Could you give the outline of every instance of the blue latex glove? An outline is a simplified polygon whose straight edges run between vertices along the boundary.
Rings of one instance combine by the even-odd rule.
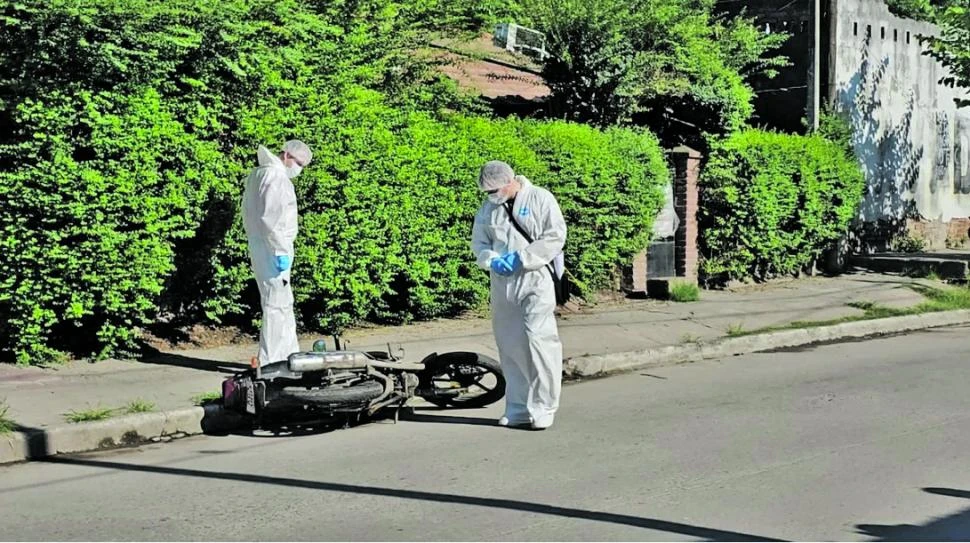
[[[521,269],[522,267],[522,262],[518,252],[513,253],[509,253],[502,257],[506,263],[513,273]]]
[[[491,260],[490,266],[491,270],[497,274],[501,276],[508,276],[512,274],[512,269],[503,257],[497,257]]]
[[[275,263],[276,267],[279,272],[284,272],[290,269],[292,263],[291,261],[291,257],[287,255],[280,255],[275,257]]]

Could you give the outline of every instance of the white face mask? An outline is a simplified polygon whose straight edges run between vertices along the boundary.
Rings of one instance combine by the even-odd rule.
[[[286,174],[288,178],[292,179],[298,176],[302,171],[302,167],[298,165],[294,164],[295,165],[286,168]]]
[[[505,203],[509,200],[509,197],[501,192],[499,192],[492,194],[488,195],[488,200],[492,203],[496,205],[501,205]]]

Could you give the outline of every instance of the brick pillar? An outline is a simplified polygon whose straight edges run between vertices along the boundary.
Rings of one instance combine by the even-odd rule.
[[[647,290],[647,250],[645,249],[635,256],[632,266],[632,283],[629,289],[630,291],[638,293],[645,293]]]
[[[698,180],[700,171],[701,153],[684,145],[672,150],[669,155],[674,175],[673,184],[675,208],[680,222],[675,237],[675,262],[677,275],[696,282],[698,262],[698,241],[697,213],[699,200],[698,189]]]

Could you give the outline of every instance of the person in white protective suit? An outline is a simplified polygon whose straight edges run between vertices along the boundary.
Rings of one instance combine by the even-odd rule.
[[[299,351],[294,310],[294,301],[290,282],[294,253],[294,243],[298,229],[298,211],[294,187],[291,181],[311,162],[312,154],[307,144],[292,139],[284,144],[281,155],[276,155],[262,145],[257,150],[258,166],[248,175],[242,202],[243,221],[248,240],[251,263],[259,289],[262,313],[258,360],[261,366],[284,360],[292,353]]]
[[[506,384],[506,412],[498,422],[502,427],[531,425],[534,430],[551,427],[560,401],[562,370],[562,349],[555,315],[556,301],[554,285],[548,266],[560,257],[566,240],[567,228],[558,203],[550,192],[534,185],[523,176],[516,176],[509,165],[500,161],[490,161],[482,167],[478,180],[479,188],[489,196],[475,216],[472,238],[472,248],[479,266],[490,271],[492,322]],[[512,224],[509,212],[533,241],[529,242]]]

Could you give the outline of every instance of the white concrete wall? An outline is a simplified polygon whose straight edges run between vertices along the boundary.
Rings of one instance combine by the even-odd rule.
[[[836,108],[849,116],[855,129],[855,145],[866,172],[867,188],[860,219],[867,222],[883,219],[900,219],[913,209],[922,220],[948,221],[954,218],[970,216],[970,108],[957,109],[953,100],[963,90],[948,88],[938,82],[947,72],[936,60],[922,54],[923,48],[916,36],[936,34],[936,26],[893,16],[881,0],[836,0],[834,4],[835,42],[834,90]]]

